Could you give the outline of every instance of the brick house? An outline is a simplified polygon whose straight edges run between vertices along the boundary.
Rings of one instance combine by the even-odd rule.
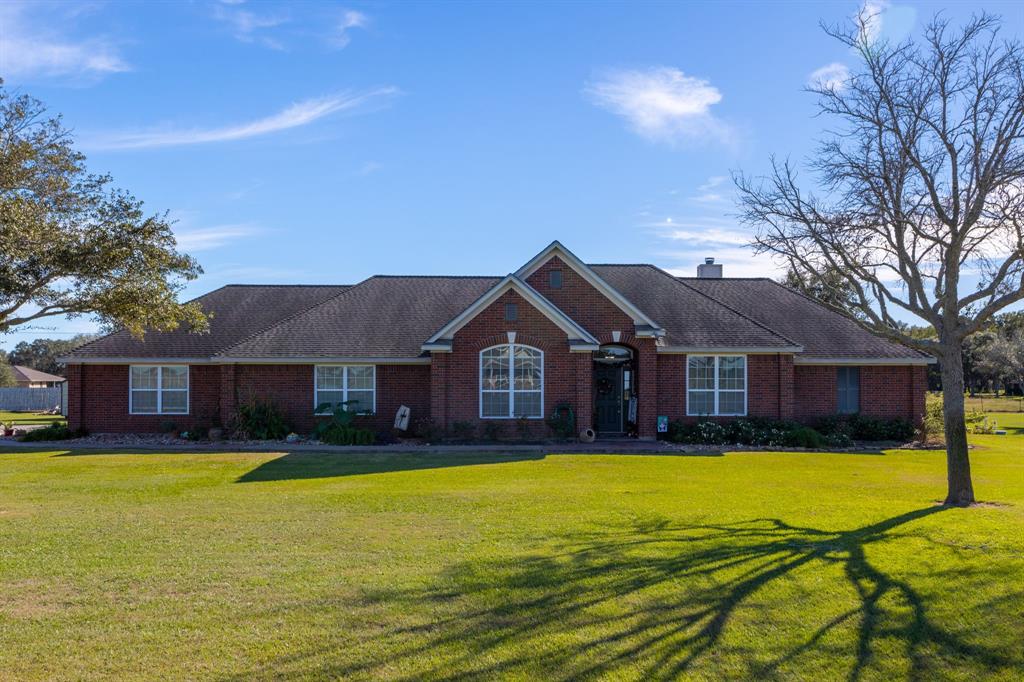
[[[478,429],[489,422],[545,434],[545,418],[555,410],[572,409],[578,429],[593,428],[602,436],[655,437],[659,415],[672,419],[763,417],[811,421],[829,414],[855,413],[920,421],[924,408],[927,356],[868,333],[848,319],[769,279],[727,279],[712,260],[700,266],[696,278],[676,277],[651,265],[587,265],[556,241],[515,272],[503,277],[377,276],[351,286],[226,286],[197,299],[212,316],[209,333],[149,333],[142,341],[120,331],[78,348],[67,361],[69,423],[96,432],[153,432],[168,420],[182,428],[229,423],[239,404],[257,398],[271,400],[284,411],[296,431],[309,431],[319,417],[313,413],[318,404],[347,402],[365,413],[357,419],[380,432],[389,432],[399,406],[409,406],[413,422],[427,417],[446,430],[463,421]]]

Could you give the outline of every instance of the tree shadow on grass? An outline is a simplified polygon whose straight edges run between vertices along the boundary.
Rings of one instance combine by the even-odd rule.
[[[486,464],[503,464],[520,461],[539,460],[544,458],[543,454],[526,452],[493,452],[449,454],[417,453],[382,453],[378,454],[293,452],[265,462],[236,479],[237,483],[260,482],[340,477],[392,472],[411,471]]]
[[[574,536],[549,551],[515,559],[476,561],[455,565],[431,588],[378,591],[359,605],[377,625],[363,647],[334,646],[324,641],[271,662],[259,672],[282,677],[377,677],[449,680],[500,677],[562,679],[613,677],[666,679],[687,675],[765,679],[830,675],[816,667],[824,659],[852,681],[901,669],[908,679],[922,680],[943,674],[942,661],[977,672],[1006,674],[1024,663],[1021,656],[972,642],[933,621],[925,600],[906,579],[879,570],[865,555],[870,546],[902,536],[897,529],[944,509],[934,505],[846,531],[821,530],[769,518],[736,523],[680,526],[655,518],[618,531]],[[806,606],[800,597],[779,597],[801,589],[820,590],[829,597],[827,616]],[[414,624],[387,629],[396,620]],[[829,592],[828,580],[845,588]]]

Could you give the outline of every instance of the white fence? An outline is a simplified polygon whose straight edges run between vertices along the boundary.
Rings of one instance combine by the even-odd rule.
[[[0,388],[0,410],[9,411],[40,411],[58,408],[64,411],[65,400],[63,395],[65,383],[61,387],[45,388],[29,388],[25,387],[9,388]]]

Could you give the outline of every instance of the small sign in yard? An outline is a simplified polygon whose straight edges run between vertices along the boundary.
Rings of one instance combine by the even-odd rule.
[[[668,433],[668,416],[657,416],[657,433]]]

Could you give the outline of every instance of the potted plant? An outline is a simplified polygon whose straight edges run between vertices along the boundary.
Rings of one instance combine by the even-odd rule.
[[[9,437],[14,435],[14,427],[13,422],[10,422],[2,424],[3,435]]]

